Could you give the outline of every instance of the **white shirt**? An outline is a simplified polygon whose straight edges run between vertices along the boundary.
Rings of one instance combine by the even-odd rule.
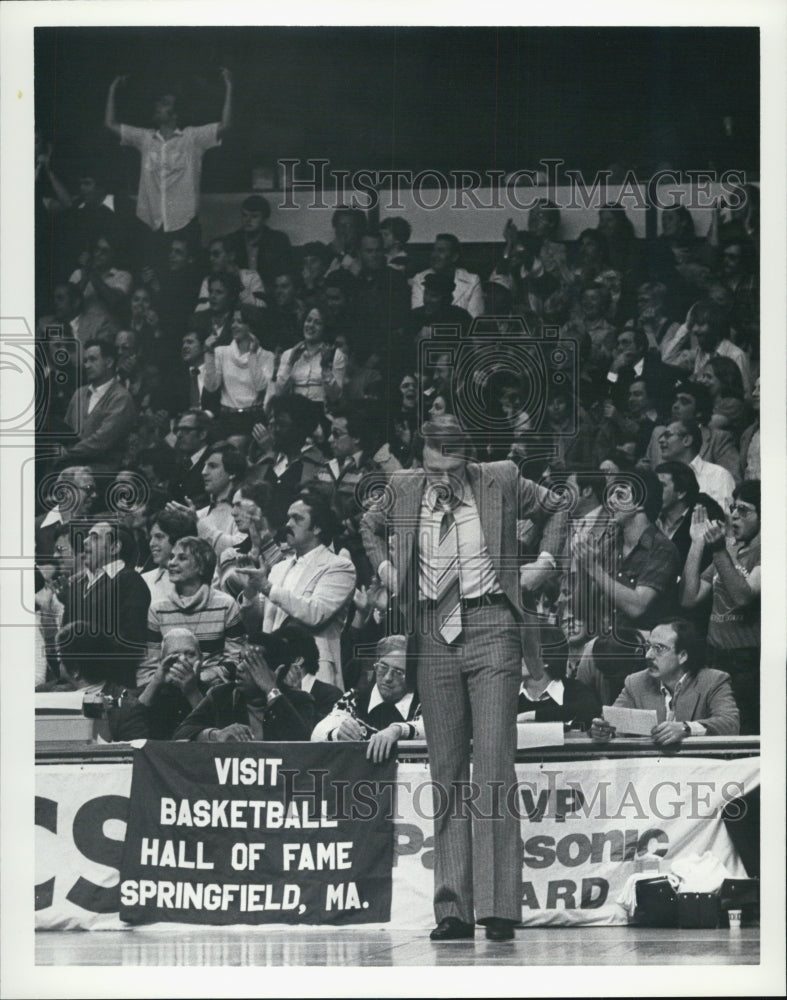
[[[114,377],[98,387],[88,386],[88,404],[87,411],[89,415],[100,400],[106,393],[111,385],[115,381]]]
[[[697,455],[689,464],[696,476],[700,492],[704,492],[715,500],[725,511],[729,512],[732,500],[732,494],[735,487],[735,482],[730,472],[721,466],[706,461]]]
[[[272,378],[274,365],[274,356],[272,352],[259,348],[255,351],[240,352],[234,340],[229,346],[217,346],[214,352],[206,354],[204,378],[205,384],[209,391],[221,390],[221,405],[235,410],[251,408],[257,404]]]
[[[58,506],[49,511],[41,523],[40,528],[44,528],[56,523],[64,523],[61,513]]]
[[[151,605],[161,599],[170,597],[174,592],[174,585],[170,579],[167,567],[157,567],[140,575],[150,590],[151,596]]]
[[[122,560],[118,559],[104,565],[95,575],[91,570],[86,567],[85,572],[88,578],[88,586],[92,587],[102,575],[106,575],[112,579],[124,568],[125,564]]]
[[[273,592],[280,588],[296,594],[300,593],[303,579],[309,575],[311,564],[321,556],[326,547],[322,545],[318,545],[300,558],[292,554],[284,563],[281,576],[276,584],[272,588],[268,599],[277,604]],[[277,607],[271,631],[280,627],[288,616],[282,608]]]
[[[458,266],[454,274],[454,289],[452,295],[452,304],[466,310],[474,318],[483,314],[484,310],[484,302],[481,284],[479,276]],[[416,274],[411,283],[411,308],[415,309],[423,306],[424,288],[424,280],[427,275],[435,273],[431,268]]]
[[[321,742],[333,739],[342,722],[353,717],[348,711],[334,707],[331,713],[317,724],[312,733],[311,740]],[[408,692],[395,704],[403,720],[407,720],[413,697],[413,692]],[[423,740],[425,736],[422,718],[418,717],[407,724],[414,728],[414,739]],[[367,711],[370,711],[384,701],[376,684],[371,694]]]
[[[539,702],[551,700],[562,707],[564,700],[564,685],[561,679],[551,679],[545,688],[537,698],[532,698],[528,692],[524,680],[520,687],[520,694],[524,694],[527,699],[532,702]],[[533,722],[536,718],[536,714],[535,709],[517,714],[517,722]]]
[[[466,486],[461,501],[453,511],[457,529],[461,597],[470,599],[479,597],[485,594],[502,593],[483,535],[480,518],[472,491]],[[419,525],[419,592],[422,598],[433,600],[437,597],[435,580],[442,569],[437,563],[441,523],[444,511],[435,505],[438,493],[427,484],[422,501]]]
[[[163,228],[166,233],[183,228],[198,214],[202,158],[206,150],[221,144],[218,132],[219,122],[195,127],[179,129],[167,140],[157,131],[121,125],[121,145],[138,148],[142,158],[137,203],[137,216],[153,231]]]

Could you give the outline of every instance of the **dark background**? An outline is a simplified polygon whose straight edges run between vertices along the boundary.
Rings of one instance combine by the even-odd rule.
[[[222,99],[221,65],[233,70],[236,88],[234,128],[221,150],[206,155],[202,189],[206,191],[248,190],[254,164],[273,166],[279,158],[327,157],[332,169],[536,169],[542,157],[563,157],[567,167],[588,173],[612,167],[617,177],[630,168],[645,178],[658,168],[744,170],[755,180],[759,169],[759,33],[757,28],[295,28],[233,27],[225,28],[38,28],[35,37],[36,124],[54,136],[56,166],[71,184],[86,161],[103,163],[118,190],[136,190],[139,155],[120,146],[102,124],[107,87],[115,75],[130,73],[131,79],[118,94],[118,117],[129,124],[148,125],[155,92],[180,84],[187,100],[187,124],[218,120]],[[723,116],[732,117],[732,135],[725,134]]]

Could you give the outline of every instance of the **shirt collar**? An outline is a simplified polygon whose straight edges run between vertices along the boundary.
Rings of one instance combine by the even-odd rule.
[[[56,507],[49,511],[49,512],[41,523],[41,528],[47,527],[53,524],[64,523],[59,507]]]
[[[109,389],[111,385],[116,381],[114,377],[109,380],[98,387],[88,386],[88,391],[91,398],[99,399],[103,397]]]
[[[160,141],[165,142],[170,140],[165,139],[158,129],[154,133],[154,138],[158,138]],[[183,131],[179,128],[176,128],[173,132],[173,134],[170,138],[183,135]]]
[[[644,356],[634,365],[633,369],[636,375],[642,375],[644,368],[644,364],[645,360]]]
[[[439,507],[438,502],[441,494],[441,490],[433,488],[434,485],[427,482],[424,491],[423,502],[432,514]],[[459,504],[466,506],[471,506],[472,502],[472,491],[468,497],[469,484],[463,484],[461,496],[458,497]]]
[[[400,700],[396,702],[396,707],[403,719],[406,719],[409,712],[413,697],[413,692],[407,692]],[[376,682],[371,694],[368,706],[369,713],[378,705],[384,702]]]
[[[314,560],[326,549],[325,545],[320,544],[308,552],[304,556],[298,557],[294,553],[292,557],[294,562],[302,565],[305,563],[307,564]]]
[[[311,694],[316,678],[316,674],[303,674],[301,682],[301,690]]]
[[[541,701],[551,700],[561,706],[563,705],[565,692],[563,681],[554,677],[549,682],[545,689],[535,700],[540,702]],[[520,693],[523,693],[528,700],[531,700],[523,681],[520,688]]]
[[[97,573],[93,574],[89,569],[85,568],[85,571],[91,584],[102,575],[107,575],[110,579],[114,579],[123,568],[125,564],[122,560],[118,559],[104,565]]]
[[[673,698],[678,694],[679,690],[683,687],[690,675],[686,672],[683,673],[675,684],[671,693],[669,689],[660,681],[660,692],[663,696]]]

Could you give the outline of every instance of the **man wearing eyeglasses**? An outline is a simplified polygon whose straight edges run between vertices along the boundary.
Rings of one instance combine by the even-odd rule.
[[[647,668],[626,677],[623,688],[613,707],[656,711],[657,723],[651,731],[651,737],[658,746],[676,747],[688,736],[723,735],[737,735],[740,729],[738,708],[735,702],[727,673],[702,666],[697,635],[692,624],[682,619],[672,619],[656,626],[651,632],[645,655]],[[597,742],[607,742],[617,734],[615,728],[601,718],[594,718],[589,735]]]
[[[695,474],[700,492],[707,494],[726,510],[729,509],[731,495],[735,487],[735,482],[731,474],[723,467],[706,461],[699,456],[702,443],[702,431],[698,423],[692,420],[674,420],[664,429],[659,439],[659,443],[664,461],[676,461],[686,463]]]
[[[211,418],[207,412],[195,406],[180,414],[175,426],[176,440],[175,447],[179,460],[179,464],[171,485],[172,498],[183,503],[188,496],[198,508],[207,503],[208,496],[203,479],[202,473],[208,454],[208,434]]]
[[[94,476],[89,466],[68,466],[60,472],[52,489],[51,498],[57,502],[48,512],[37,517],[35,523],[35,548],[37,565],[51,561],[54,555],[54,544],[61,525],[69,524],[72,520],[86,518],[90,513],[96,500],[97,494]]]
[[[761,629],[761,527],[760,516],[761,486],[759,480],[747,480],[735,487],[730,517],[730,539],[722,521],[710,520],[702,507],[695,508],[690,531],[692,542],[684,569],[681,591],[681,605],[691,609],[711,599],[711,609],[707,637],[708,663],[728,672],[732,679],[732,689],[741,711],[741,731],[746,735],[760,732],[759,700]],[[712,564],[702,571],[702,558],[708,550],[712,555]]]
[[[387,759],[399,739],[425,739],[417,695],[408,686],[406,672],[406,636],[392,635],[383,638],[377,643],[374,669],[375,685],[350,689],[336,704],[331,713],[316,726],[311,737],[312,741],[369,741],[367,756],[376,762]]]
[[[536,626],[522,605],[521,588],[538,586],[554,568],[565,543],[566,520],[547,490],[524,478],[513,462],[474,463],[471,443],[456,416],[436,416],[423,425],[423,469],[395,471],[378,506],[366,510],[360,526],[367,552],[380,580],[397,602],[413,644],[425,722],[432,780],[455,800],[449,814],[435,815],[435,912],[437,922],[430,939],[441,942],[473,938],[476,920],[484,925],[488,940],[511,941],[521,916],[521,851],[517,818],[505,809],[501,819],[475,819],[471,812],[490,814],[496,792],[515,784],[516,717],[523,658],[532,675],[543,673]],[[517,532],[518,519],[531,519],[538,541],[536,561],[522,567]],[[470,779],[471,738],[476,809],[467,810],[457,798]]]

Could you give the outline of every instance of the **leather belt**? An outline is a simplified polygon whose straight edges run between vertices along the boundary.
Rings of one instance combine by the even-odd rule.
[[[260,404],[251,407],[243,408],[232,408],[221,404],[220,411],[222,415],[238,415],[254,413],[264,413],[264,404]]]
[[[503,593],[488,593],[474,598],[461,598],[460,603],[461,610],[465,612],[484,607],[504,604],[508,604],[508,597]],[[438,601],[431,599],[423,599],[419,601],[420,607],[424,610],[433,610],[437,608]]]

